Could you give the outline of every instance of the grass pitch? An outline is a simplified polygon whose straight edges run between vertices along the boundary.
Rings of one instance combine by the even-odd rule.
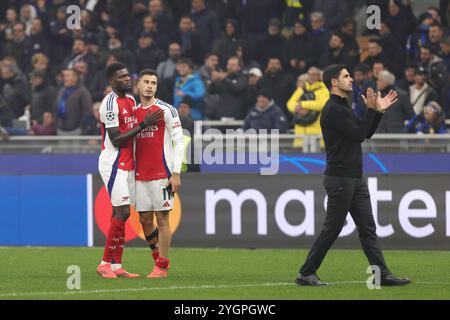
[[[370,291],[366,285],[368,264],[362,250],[330,250],[318,273],[322,280],[331,282],[331,286],[316,288],[297,286],[294,281],[299,264],[303,262],[307,254],[307,250],[245,249],[186,249],[176,248],[171,251],[171,269],[167,279],[148,279],[144,277],[151,271],[153,264],[149,250],[144,248],[126,248],[124,254],[124,267],[131,272],[140,273],[142,277],[138,279],[102,279],[96,273],[96,266],[102,254],[102,248],[40,248],[0,247],[0,299],[192,299],[390,299],[450,299],[450,252],[436,251],[384,251],[385,257],[391,270],[397,275],[408,277],[414,282],[404,287],[375,289]],[[77,265],[81,271],[81,290],[69,290],[66,285],[69,275],[65,272],[70,265]]]

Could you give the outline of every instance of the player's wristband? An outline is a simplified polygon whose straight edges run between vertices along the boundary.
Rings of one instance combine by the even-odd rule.
[[[139,122],[139,127],[142,129],[144,129],[148,126],[143,122],[141,122],[140,124]]]

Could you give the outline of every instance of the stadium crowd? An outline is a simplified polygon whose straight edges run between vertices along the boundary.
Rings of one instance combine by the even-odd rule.
[[[320,134],[319,115],[330,94],[321,80],[321,70],[329,64],[346,64],[354,79],[354,92],[349,102],[357,116],[362,117],[366,109],[360,96],[370,86],[385,94],[394,88],[399,94],[399,101],[385,113],[378,129],[382,133],[446,133],[445,119],[450,117],[450,36],[448,28],[450,0],[441,0],[438,7],[430,7],[418,16],[413,15],[411,0],[207,0],[82,0],[76,1],[54,0],[4,0],[0,5],[0,135],[96,135],[100,133],[98,109],[101,100],[110,89],[105,73],[106,66],[118,61],[125,62],[134,79],[142,68],[156,69],[159,77],[158,97],[178,108],[184,128],[193,129],[193,119],[244,119],[244,129],[276,128],[283,132],[294,128],[296,133]],[[373,4],[380,5],[382,14],[381,29],[363,30],[364,38],[368,40],[366,54],[356,34],[357,22],[352,18],[359,7]],[[77,4],[81,9],[81,28],[72,30],[67,27],[67,6]]]

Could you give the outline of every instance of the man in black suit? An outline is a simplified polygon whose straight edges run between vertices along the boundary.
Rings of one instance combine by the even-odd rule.
[[[324,181],[328,197],[326,218],[320,234],[314,243],[306,259],[297,276],[296,283],[300,285],[313,286],[327,285],[317,277],[316,272],[328,251],[340,233],[346,220],[347,213],[349,212],[358,228],[359,236],[364,252],[368,259],[371,266],[378,266],[381,278],[379,283],[383,286],[392,285],[404,285],[411,282],[407,279],[400,279],[393,276],[386,264],[377,239],[376,228],[372,212],[369,192],[366,180],[362,174],[362,154],[361,143],[373,135],[385,111],[397,101],[397,93],[390,91],[383,99],[371,88],[367,89],[367,96],[362,98],[368,109],[361,121],[353,113],[347,102],[347,95],[351,93],[353,80],[347,70],[345,65],[331,65],[324,70],[323,81],[330,91],[330,98],[321,112],[320,123],[325,144],[327,164]]]

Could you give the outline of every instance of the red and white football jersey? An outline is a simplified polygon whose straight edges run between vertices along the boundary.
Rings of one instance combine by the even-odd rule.
[[[157,180],[169,178],[173,172],[180,173],[184,154],[183,134],[180,119],[178,115],[177,110],[170,105],[158,99],[153,105],[144,107],[140,103],[135,112],[137,123],[141,123],[149,110],[153,112],[159,109],[164,109],[164,119],[162,119],[155,125],[146,128],[138,133],[135,140],[136,144],[135,149],[136,180],[146,181],[151,180]]]
[[[109,166],[112,168],[125,170],[127,171],[134,170],[133,147],[133,139],[130,139],[125,146],[117,147],[117,148],[113,145],[106,129],[113,127],[118,127],[120,132],[123,133],[128,131],[136,125],[136,118],[134,114],[136,107],[136,102],[133,96],[127,94],[125,97],[120,97],[112,91],[106,95],[101,104],[99,112],[100,114],[101,127],[102,139],[103,137],[102,150],[99,159],[99,166],[106,170]]]

